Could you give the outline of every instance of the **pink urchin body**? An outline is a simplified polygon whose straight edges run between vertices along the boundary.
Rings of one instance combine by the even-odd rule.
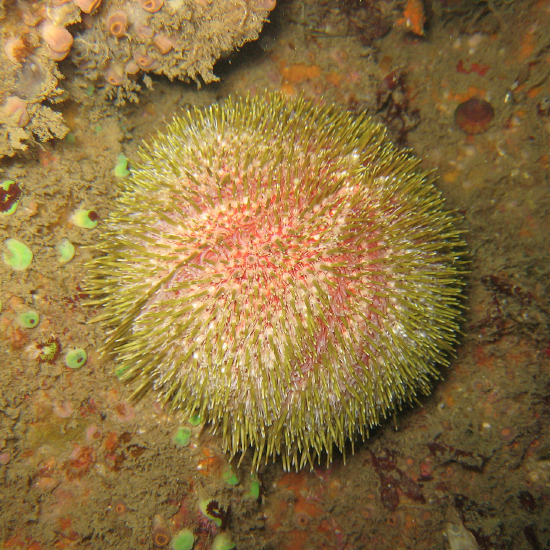
[[[192,112],[177,121],[142,154],[142,162],[124,189],[100,247],[104,254],[93,262],[90,290],[106,308],[100,320],[111,330],[106,349],[117,357],[121,378],[137,380],[137,395],[153,386],[166,403],[188,415],[199,413],[221,433],[224,446],[232,454],[254,447],[254,467],[262,458],[282,454],[285,467],[304,465],[325,451],[330,459],[334,443],[342,450],[346,437],[365,436],[370,428],[420,391],[427,391],[439,364],[447,364],[458,322],[462,243],[453,225],[454,217],[441,209],[441,198],[425,175],[416,171],[417,160],[392,148],[380,125],[301,100],[287,103],[281,96],[268,96]]]

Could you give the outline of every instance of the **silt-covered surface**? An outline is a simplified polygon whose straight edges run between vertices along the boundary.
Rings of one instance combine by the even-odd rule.
[[[153,89],[139,92],[139,104],[111,105],[102,91],[63,103],[62,114],[70,138],[48,141],[2,162],[2,179],[20,182],[23,197],[15,214],[0,219],[2,242],[11,237],[25,243],[35,254],[30,268],[19,273],[1,262],[0,367],[0,548],[155,548],[155,542],[172,546],[182,528],[192,530],[196,548],[210,548],[220,529],[241,549],[537,549],[549,546],[550,451],[548,441],[550,381],[548,189],[550,94],[548,44],[550,12],[549,2],[465,3],[429,2],[422,4],[426,19],[418,35],[417,2],[279,2],[259,38],[213,67],[221,82],[201,87],[152,76]],[[114,169],[120,154],[127,156],[131,170],[139,143],[159,130],[186,105],[207,105],[234,93],[257,93],[267,88],[324,100],[356,113],[365,111],[388,125],[391,135],[423,159],[422,168],[438,170],[438,186],[450,207],[462,214],[470,261],[465,294],[465,315],[456,356],[434,384],[433,393],[372,432],[369,440],[348,447],[346,456],[308,471],[285,473],[279,461],[261,467],[251,478],[249,456],[238,466],[221,452],[218,436],[163,411],[151,393],[136,404],[129,401],[131,391],[113,376],[114,363],[97,355],[105,335],[97,325],[86,324],[97,312],[83,305],[85,265],[100,229],[77,228],[70,218],[79,208],[98,212],[100,225],[112,209],[117,191]],[[472,96],[490,101],[496,115],[485,132],[470,137],[454,123],[454,109]],[[36,345],[57,337],[63,350],[53,363],[38,362]],[[88,359],[81,369],[69,369],[64,355],[74,347],[87,350]],[[73,261],[60,265],[56,245],[68,238],[77,248]],[[42,317],[36,329],[20,327],[18,313],[34,308]],[[199,510],[202,501],[210,502],[210,519]],[[76,86],[82,77],[69,70],[66,76]],[[191,432],[188,446],[182,446],[182,433]]]

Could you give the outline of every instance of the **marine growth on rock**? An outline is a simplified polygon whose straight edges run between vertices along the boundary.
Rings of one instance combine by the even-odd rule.
[[[94,96],[103,100],[112,98],[118,106],[128,100],[137,101],[140,88],[152,86],[151,74],[164,75],[171,79],[191,80],[208,83],[217,80],[212,68],[217,60],[247,42],[258,38],[261,28],[276,4],[275,0],[38,0],[34,2],[19,2],[16,9],[0,10],[0,77],[3,87],[0,97],[0,158],[5,155],[13,156],[18,150],[25,150],[34,137],[40,141],[64,137],[68,131],[61,113],[50,107],[69,98],[58,63],[64,60],[64,65],[74,64],[78,70],[69,78],[72,95],[82,84],[73,85],[81,78],[94,88]],[[74,99],[81,101],[77,91]]]

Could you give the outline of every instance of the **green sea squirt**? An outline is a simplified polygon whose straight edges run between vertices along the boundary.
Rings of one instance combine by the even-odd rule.
[[[28,246],[14,238],[10,238],[4,241],[4,246],[7,251],[3,253],[3,259],[4,263],[16,271],[24,271],[31,265],[33,258],[33,253]]]

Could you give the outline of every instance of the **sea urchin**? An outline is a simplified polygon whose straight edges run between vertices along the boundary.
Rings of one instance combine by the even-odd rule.
[[[343,450],[346,438],[368,435],[368,430],[420,392],[427,393],[440,365],[448,364],[459,322],[463,243],[454,225],[457,216],[442,209],[443,199],[411,154],[398,151],[388,140],[382,126],[366,117],[361,118],[302,99],[290,100],[278,95],[266,95],[188,111],[140,152],[140,162],[124,182],[115,209],[106,222],[98,249],[102,253],[91,262],[88,287],[93,303],[104,307],[96,319],[109,329],[104,351],[117,357],[117,375],[136,384],[136,397],[153,388],[163,402],[184,415],[198,414],[221,434],[224,449],[232,455],[253,447],[253,465],[281,453],[285,468],[312,463],[324,452],[330,462],[334,445]]]

